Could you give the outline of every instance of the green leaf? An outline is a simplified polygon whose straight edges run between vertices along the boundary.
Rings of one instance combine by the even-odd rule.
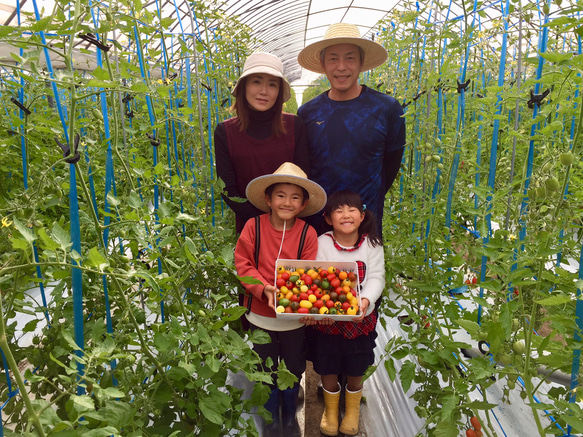
[[[120,205],[120,201],[110,192],[108,192],[107,196],[107,200],[108,202],[111,206],[116,207]]]
[[[395,368],[393,359],[391,357],[387,357],[385,360],[384,365],[389,377],[390,377],[391,381],[394,381],[396,377],[396,373],[397,373]]]
[[[547,52],[543,53],[541,53],[541,56],[546,60],[550,62],[557,63],[568,62],[572,59],[573,55],[572,53]]]
[[[547,298],[535,300],[535,302],[541,305],[548,306],[562,305],[571,301],[572,300],[570,296],[560,294],[562,295],[554,295]]]
[[[87,82],[86,86],[88,87],[105,88],[114,88],[118,86],[119,85],[115,82],[106,80],[93,79],[91,79]]]
[[[9,53],[12,58],[18,63],[21,64],[24,62],[23,58],[19,56],[16,52],[12,51],[9,52]]]
[[[484,410],[488,410],[499,407],[497,406],[499,405],[490,403],[483,401],[474,401],[467,404],[466,404],[468,408],[475,409]]]
[[[32,231],[21,223],[18,219],[15,218],[13,219],[14,225],[19,232],[25,239],[28,243],[32,243],[35,241],[35,237]]]
[[[284,390],[293,387],[298,380],[296,376],[289,371],[283,359],[278,365],[277,376],[277,383],[279,390]]]
[[[450,422],[451,424],[453,418],[453,414],[459,402],[459,396],[452,394],[451,395],[447,395],[442,398],[442,402],[441,415],[442,421]]]
[[[216,373],[219,371],[221,362],[213,355],[208,355],[205,360],[206,365],[210,368],[210,370]]]
[[[262,282],[260,280],[250,276],[241,277],[237,276],[242,283],[249,284],[249,285],[256,284],[262,284]]]
[[[110,76],[108,71],[100,67],[98,67],[94,70],[93,70],[92,74],[94,78],[103,81],[107,81],[111,80]],[[88,81],[91,82],[91,81],[92,80]]]
[[[478,334],[476,333],[480,330],[480,326],[478,323],[471,321],[463,319],[458,319],[454,321],[461,327],[471,334]]]
[[[46,228],[41,228],[38,230],[38,234],[43,244],[45,249],[52,250],[52,251],[56,250],[59,246],[59,244],[52,239],[47,233],[45,229]]]
[[[402,387],[405,394],[409,389],[415,377],[417,370],[417,366],[413,362],[409,361],[405,361],[402,365],[399,375],[401,382]]]
[[[133,91],[140,94],[147,94],[149,90],[146,84],[142,82],[137,82],[132,84],[131,89]]]
[[[441,421],[437,424],[433,434],[436,437],[447,437],[456,436],[459,434],[456,424],[451,422]]]
[[[176,220],[178,223],[182,222],[193,223],[197,222],[197,218],[185,213],[180,213],[176,216]]]
[[[108,267],[109,267],[109,263],[107,259],[100,252],[95,246],[89,250],[87,261],[87,264],[94,267],[98,268],[98,270],[102,271]]]
[[[62,250],[67,251],[70,246],[72,245],[71,238],[68,232],[66,232],[56,221],[52,228],[52,235],[54,240],[61,246]]]
[[[264,331],[260,329],[257,329],[253,331],[252,330],[249,336],[249,341],[254,344],[269,344],[271,341],[271,337]]]
[[[204,396],[199,399],[199,407],[204,416],[211,422],[217,424],[222,424],[223,420],[223,414],[224,412],[221,407],[212,396]]]
[[[51,21],[52,19],[52,15],[51,17],[50,15],[46,17],[34,22],[31,27],[34,32],[41,32],[46,30],[48,25]]]

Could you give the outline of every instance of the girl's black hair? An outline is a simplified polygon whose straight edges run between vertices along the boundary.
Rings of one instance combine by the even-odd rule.
[[[322,215],[330,217],[331,213],[339,207],[346,205],[357,208],[361,213],[364,212],[364,218],[358,229],[359,233],[359,238],[364,234],[368,234],[368,238],[372,246],[374,247],[382,244],[382,240],[377,230],[377,224],[375,216],[370,210],[365,208],[361,198],[359,194],[351,190],[346,189],[334,193],[328,197],[326,205]],[[328,225],[324,219],[322,232],[325,232],[333,229],[331,225]]]

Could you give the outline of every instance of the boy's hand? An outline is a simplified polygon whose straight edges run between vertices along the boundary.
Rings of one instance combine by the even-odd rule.
[[[352,321],[357,323],[361,322],[364,318],[367,312],[370,302],[367,298],[362,298],[361,302],[361,306],[360,311],[361,309],[361,314],[357,317],[353,318]]]
[[[271,285],[266,285],[264,288],[263,292],[267,299],[268,305],[271,308],[275,311],[276,310],[275,305],[275,295],[277,290],[275,286]]]

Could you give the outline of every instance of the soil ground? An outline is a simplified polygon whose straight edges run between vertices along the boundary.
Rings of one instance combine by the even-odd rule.
[[[318,388],[320,380],[320,376],[314,372],[311,362],[308,361],[304,376],[305,380],[304,399],[304,411],[305,415],[304,428],[304,437],[320,437],[324,435],[320,433],[320,423],[324,408],[324,404],[322,392]],[[367,437],[362,420],[362,413],[359,425],[359,430],[358,437]],[[345,436],[339,432],[338,436]],[[340,409],[342,412],[343,408],[341,405]],[[361,411],[363,407],[361,404]]]

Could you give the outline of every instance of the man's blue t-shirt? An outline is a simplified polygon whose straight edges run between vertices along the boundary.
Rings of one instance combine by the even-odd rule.
[[[380,226],[385,196],[395,176],[399,164],[390,161],[401,154],[392,153],[403,150],[405,143],[405,124],[402,107],[395,98],[363,86],[359,97],[346,101],[335,101],[330,99],[327,92],[321,94],[300,107],[298,113],[306,125],[311,159],[311,178],[322,186],[329,195],[344,188],[358,192],[366,205],[376,216]]]

